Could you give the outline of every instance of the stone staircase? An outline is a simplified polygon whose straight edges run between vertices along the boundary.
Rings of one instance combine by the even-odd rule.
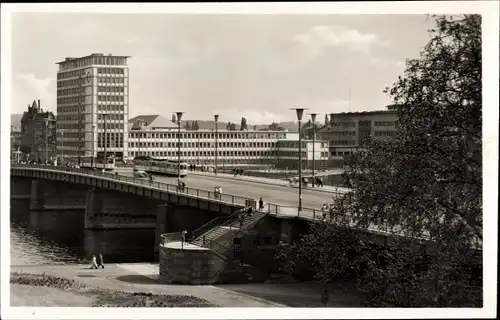
[[[232,241],[235,234],[249,229],[255,226],[261,219],[265,217],[265,213],[254,211],[251,216],[244,214],[243,224],[241,224],[237,215],[231,218],[225,222],[220,225],[216,226],[203,234],[189,242],[201,247],[206,247],[211,242],[215,241],[224,246],[230,246]]]

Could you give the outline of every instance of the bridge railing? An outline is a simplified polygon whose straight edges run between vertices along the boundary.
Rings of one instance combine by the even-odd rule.
[[[245,205],[248,198],[230,194],[219,194],[212,191],[194,188],[186,187],[184,189],[180,189],[178,185],[171,184],[144,179],[119,175],[115,173],[105,172],[83,168],[75,168],[60,166],[38,165],[32,164],[28,165],[12,164],[11,168],[30,168],[75,173],[84,175],[100,177],[112,180],[121,181],[143,186],[164,190],[172,192],[194,196],[198,198],[204,198],[222,202],[241,205]]]

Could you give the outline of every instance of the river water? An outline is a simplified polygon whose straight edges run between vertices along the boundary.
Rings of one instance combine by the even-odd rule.
[[[23,200],[11,200],[11,210],[10,214],[11,222],[10,236],[11,246],[11,265],[54,264],[88,263],[94,254],[102,253],[106,262],[113,263],[148,262],[158,261],[154,254],[155,238],[154,230],[135,229],[125,230],[84,230],[84,211],[29,211],[29,201]]]

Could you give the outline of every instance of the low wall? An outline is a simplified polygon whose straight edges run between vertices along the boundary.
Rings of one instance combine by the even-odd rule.
[[[164,245],[159,245],[159,251],[160,281],[170,284],[185,284],[194,285],[211,284],[215,283],[220,271],[225,267],[226,262],[214,255],[209,249],[191,246],[187,249],[186,245],[183,250],[178,242],[174,242]]]

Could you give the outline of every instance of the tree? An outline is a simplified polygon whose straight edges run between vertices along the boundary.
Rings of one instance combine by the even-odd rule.
[[[350,217],[350,223],[357,232],[347,235],[358,238],[369,229],[382,229],[390,235],[388,244],[371,251],[356,251],[356,261],[363,261],[363,267],[356,276],[372,305],[404,307],[482,307],[482,143],[482,98],[481,17],[477,15],[465,15],[458,18],[434,17],[436,28],[429,31],[431,39],[421,53],[420,58],[407,61],[405,73],[386,91],[393,99],[398,118],[396,139],[387,141],[371,138],[367,139],[354,155],[347,159],[344,176],[352,190],[342,198],[342,208],[334,210]],[[322,263],[320,258],[311,255],[309,263],[314,264]],[[325,236],[316,238],[318,244],[325,240]],[[346,268],[341,260],[336,268]],[[314,237],[314,233],[309,232],[304,237]],[[316,277],[324,277],[316,269]],[[338,226],[339,222],[333,221],[331,226]]]
[[[192,129],[191,128],[189,121],[186,121],[185,125],[185,129],[188,130]]]
[[[255,124],[253,127],[253,131],[256,131],[257,130],[257,126]]]
[[[325,126],[328,126],[329,122],[328,114],[325,114],[324,123]]]
[[[177,125],[177,122],[176,115],[174,114],[172,114],[172,122],[176,123]]]
[[[284,131],[284,128],[279,125],[278,123],[274,122],[268,126],[268,130],[273,131]]]
[[[195,131],[199,130],[199,125],[198,121],[195,121],[192,123],[191,130],[197,130]]]
[[[241,118],[240,130],[243,131],[248,129],[247,122],[246,118],[244,117]]]

